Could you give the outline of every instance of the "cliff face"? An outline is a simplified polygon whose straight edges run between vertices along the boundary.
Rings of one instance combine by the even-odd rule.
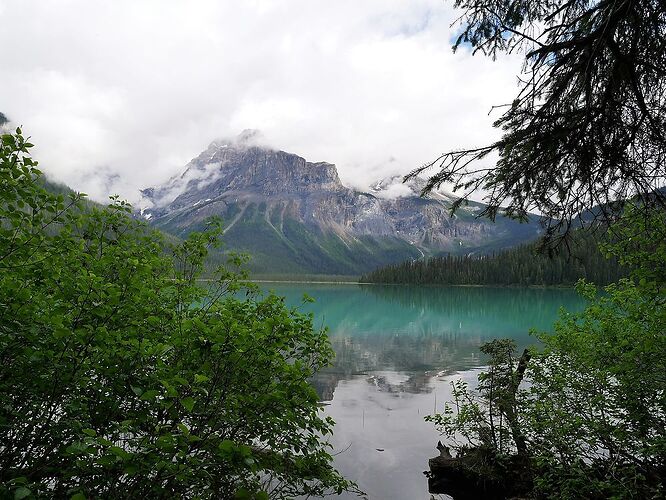
[[[250,252],[254,257],[252,266],[255,271],[267,273],[313,273],[358,274],[389,263],[447,252],[456,253],[483,252],[532,240],[538,236],[538,225],[534,222],[523,224],[498,217],[496,224],[474,216],[483,206],[475,203],[464,207],[452,218],[448,212],[454,198],[438,193],[426,199],[418,197],[423,181],[418,179],[402,189],[401,197],[387,197],[400,178],[386,179],[375,184],[369,192],[360,192],[346,187],[341,183],[335,166],[325,162],[311,163],[296,155],[259,146],[252,141],[253,135],[245,133],[234,141],[216,141],[187,165],[184,173],[161,186],[144,190],[145,197],[154,205],[141,213],[156,226],[180,236],[202,227],[205,219],[212,215],[222,216],[226,227],[224,240],[227,248]]]

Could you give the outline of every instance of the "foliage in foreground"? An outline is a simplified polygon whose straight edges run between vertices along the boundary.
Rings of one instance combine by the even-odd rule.
[[[307,381],[314,371],[329,363],[332,353],[325,332],[313,330],[311,317],[286,308],[281,297],[258,298],[251,288],[239,299],[239,272],[229,271],[243,262],[234,256],[205,291],[194,283],[210,247],[217,245],[220,229],[217,223],[167,251],[160,236],[129,216],[130,206],[116,199],[107,208],[81,207],[82,195],[65,196],[46,192],[37,181],[41,175],[28,153],[30,145],[18,133],[2,136],[0,160],[0,497],[24,498],[41,495],[79,499],[89,497],[281,498],[341,491],[353,487],[332,468],[328,445],[322,441],[331,432],[333,421],[320,415],[317,396]]]
[[[481,475],[504,474],[507,466],[528,464],[523,472],[531,476],[532,495],[559,498],[663,498],[666,473],[666,288],[666,225],[663,212],[653,213],[650,220],[645,220],[643,211],[630,211],[616,229],[623,238],[608,250],[633,269],[631,277],[608,286],[602,294],[591,284],[581,282],[576,288],[589,302],[582,314],[562,312],[553,334],[539,334],[545,346],[541,352],[532,352],[525,376],[526,383],[519,389],[522,377],[521,364],[514,358],[512,341],[495,341],[484,348],[490,359],[489,370],[480,376],[477,391],[472,391],[461,381],[454,385],[454,402],[445,408],[444,413],[429,417],[455,445],[460,455],[483,449],[489,461],[472,463]]]

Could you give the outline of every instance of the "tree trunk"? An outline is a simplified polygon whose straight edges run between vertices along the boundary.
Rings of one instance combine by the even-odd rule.
[[[527,457],[527,447],[525,438],[521,430],[516,413],[516,396],[519,386],[522,381],[529,361],[531,356],[527,348],[525,349],[521,356],[516,370],[514,374],[511,390],[509,402],[503,410],[506,416],[517,451],[518,456],[523,457]]]

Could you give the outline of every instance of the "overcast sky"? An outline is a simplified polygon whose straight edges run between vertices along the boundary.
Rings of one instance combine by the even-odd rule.
[[[472,57],[468,50],[451,51],[455,13],[448,2],[437,0],[238,0],[184,1],[0,0],[0,111],[31,136],[41,168],[55,178],[100,200],[115,192],[136,203],[139,189],[166,181],[216,138],[234,136],[247,128],[259,129],[274,147],[299,154],[309,160],[335,162],[344,183],[361,188],[388,174],[405,173],[451,148],[481,145],[499,135],[490,125],[500,114],[487,115],[492,105],[510,102],[517,91],[518,58],[491,60],[480,55]]]

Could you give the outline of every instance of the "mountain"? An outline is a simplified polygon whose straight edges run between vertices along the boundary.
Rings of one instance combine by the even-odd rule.
[[[250,253],[253,257],[251,268],[258,273],[360,274],[383,265],[430,255],[482,253],[532,240],[540,234],[536,218],[524,224],[500,216],[495,223],[475,217],[483,208],[483,204],[473,203],[461,208],[453,218],[448,215],[454,197],[436,192],[429,199],[417,196],[425,181],[417,179],[403,186],[399,177],[388,178],[374,183],[368,193],[345,187],[340,181],[335,165],[324,162],[312,163],[297,155],[263,146],[259,134],[253,131],[245,131],[236,139],[214,141],[206,150],[188,163],[183,173],[163,185],[142,190],[149,207],[140,213],[156,227],[178,236],[202,228],[207,217],[217,214],[224,219],[226,227],[224,237],[226,248]]]

